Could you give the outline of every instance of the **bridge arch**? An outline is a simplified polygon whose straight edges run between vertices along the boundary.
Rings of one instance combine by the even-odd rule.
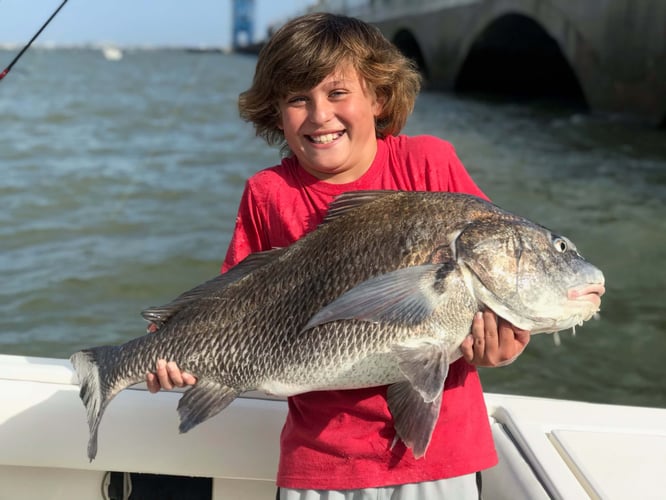
[[[429,76],[429,71],[419,43],[412,33],[412,32],[407,29],[400,29],[395,34],[391,42],[401,51],[401,53],[413,61],[417,66],[426,81]]]
[[[593,2],[570,0],[417,0],[389,0],[361,2],[346,2],[338,0],[321,0],[322,3],[336,3],[338,9],[375,24],[386,36],[420,64],[429,88],[439,90],[483,90],[490,85],[537,98],[548,96],[565,100],[594,112],[624,114],[664,126],[666,102],[666,32],[663,21],[666,11],[666,2],[662,0],[609,0]],[[530,39],[519,63],[513,64],[508,55],[517,51],[517,34],[527,30]],[[484,70],[480,61],[485,59],[492,69]]]
[[[488,94],[510,95],[514,99],[553,99],[574,106],[584,108],[588,107],[583,89],[579,80],[556,39],[551,36],[543,25],[533,18],[521,13],[512,12],[501,14],[484,27],[471,41],[466,55],[457,73],[453,88],[460,93],[470,92]]]

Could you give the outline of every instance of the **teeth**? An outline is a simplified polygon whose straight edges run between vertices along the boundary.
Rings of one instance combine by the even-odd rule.
[[[328,134],[316,136],[310,136],[310,138],[314,143],[321,144],[326,144],[331,142],[341,136],[341,133],[330,133],[332,134]]]

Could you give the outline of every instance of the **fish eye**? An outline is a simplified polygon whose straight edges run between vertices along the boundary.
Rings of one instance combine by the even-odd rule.
[[[558,252],[562,253],[566,252],[569,248],[569,244],[567,240],[561,237],[557,237],[553,239],[553,243],[554,247]]]

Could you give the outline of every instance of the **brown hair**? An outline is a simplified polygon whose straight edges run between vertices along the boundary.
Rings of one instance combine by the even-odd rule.
[[[270,145],[285,144],[284,134],[277,126],[279,119],[278,101],[290,93],[313,88],[342,64],[349,63],[356,70],[369,91],[384,100],[382,114],[376,119],[376,132],[378,136],[397,135],[404,126],[413,109],[421,84],[421,77],[415,65],[381,34],[377,28],[355,18],[327,13],[312,13],[293,19],[278,30],[270,39],[259,54],[252,86],[239,96],[239,112],[243,119],[254,124],[257,135],[264,138]]]

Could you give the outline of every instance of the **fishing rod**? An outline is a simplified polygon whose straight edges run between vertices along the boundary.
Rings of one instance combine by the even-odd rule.
[[[41,33],[67,2],[69,0],[63,0],[59,7],[57,8],[42,26],[30,40],[14,58],[11,62],[0,74],[0,81],[7,75],[14,65],[31,45],[34,41]]]

